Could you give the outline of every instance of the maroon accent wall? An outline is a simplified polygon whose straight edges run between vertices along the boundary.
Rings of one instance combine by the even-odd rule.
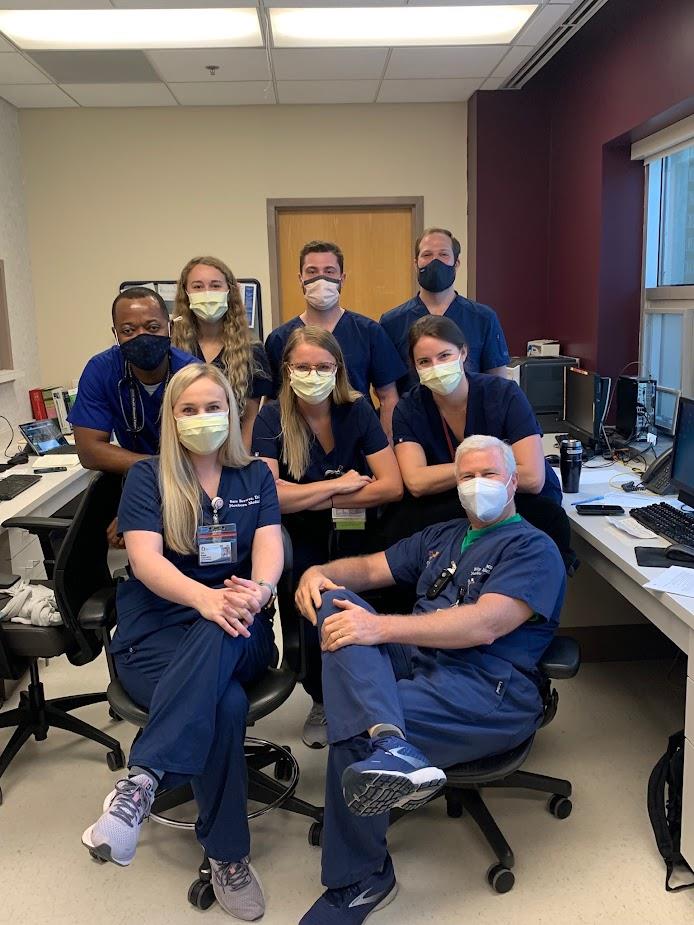
[[[643,167],[629,160],[630,142],[694,112],[694,2],[687,0],[610,0],[522,91],[478,92],[470,105],[471,141],[475,149],[468,183],[476,189],[468,230],[475,243],[470,277],[475,283],[475,297],[497,308],[513,352],[522,352],[526,339],[538,336],[559,337],[566,352],[580,356],[586,366],[612,376],[637,356],[640,302],[643,208]]]

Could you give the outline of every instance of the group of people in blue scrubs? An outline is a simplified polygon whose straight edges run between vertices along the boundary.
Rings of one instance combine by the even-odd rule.
[[[415,242],[419,295],[375,321],[340,305],[345,275],[343,253],[334,242],[310,241],[299,254],[299,278],[306,310],[270,333],[264,346],[252,338],[233,272],[216,257],[194,257],[180,272],[173,319],[155,291],[139,287],[118,294],[111,309],[115,345],[87,362],[70,417],[83,466],[126,476],[118,516],[109,529],[109,541],[128,550],[129,579],[117,588],[118,627],[111,647],[121,682],[132,698],[149,711],[149,720],[130,750],[129,776],[118,782],[82,841],[97,858],[128,865],[158,787],[190,779],[198,805],[197,833],[211,860],[215,894],[223,909],[242,920],[257,920],[265,912],[262,886],[250,862],[243,748],[247,701],[243,688],[266,670],[273,657],[272,615],[282,563],[281,522],[292,537],[296,611],[307,620],[305,688],[312,704],[301,736],[310,748],[329,746],[323,855],[324,894],[302,919],[303,925],[358,924],[396,895],[396,881],[384,838],[390,808],[413,809],[432,798],[444,784],[446,766],[507,750],[529,736],[542,718],[537,664],[557,625],[566,572],[558,547],[537,527],[562,498],[559,483],[542,455],[540,428],[523,392],[503,376],[509,353],[495,312],[454,292],[461,247],[450,231],[433,227]],[[411,587],[416,604],[401,614],[380,615],[356,592]]]

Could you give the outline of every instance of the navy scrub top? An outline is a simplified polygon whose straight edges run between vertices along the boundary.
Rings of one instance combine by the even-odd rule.
[[[522,672],[532,672],[551,640],[558,625],[566,586],[565,568],[555,544],[548,536],[516,515],[498,524],[471,532],[475,539],[461,552],[463,541],[470,529],[467,520],[459,519],[432,526],[390,547],[384,554],[395,582],[416,586],[417,600],[413,613],[432,612],[457,605],[475,604],[482,594],[494,593],[525,601],[535,615],[510,633],[495,640],[492,644],[457,650],[436,650],[436,661],[444,664],[503,659]],[[441,594],[431,601],[426,598],[426,591],[450,562],[458,563],[454,577]]]
[[[253,358],[253,374],[247,392],[247,398],[256,399],[273,395],[272,375],[266,352],[261,342],[252,342]],[[222,351],[210,362],[226,375],[222,359]],[[199,344],[196,341],[194,355],[203,362],[206,362]]]
[[[342,349],[350,383],[354,389],[368,397],[370,386],[380,388],[394,382],[406,374],[407,370],[392,343],[379,324],[371,319],[346,309],[332,332]],[[272,370],[275,394],[279,391],[281,383],[281,371],[282,357],[287,340],[295,329],[306,325],[298,315],[268,334],[265,345]]]
[[[185,575],[211,588],[222,588],[225,580],[233,574],[250,579],[252,566],[251,554],[255,531],[264,526],[280,523],[279,503],[272,474],[264,463],[255,460],[241,469],[223,467],[218,494],[225,502],[218,515],[220,524],[236,524],[237,538],[237,562],[199,566],[197,555],[183,555],[170,549],[164,543],[163,556]],[[113,654],[122,653],[153,633],[172,625],[189,623],[198,618],[198,614],[189,607],[168,601],[158,596],[133,574],[128,566],[129,580],[118,584],[116,602],[118,619],[117,628],[111,647]],[[118,510],[119,532],[137,530],[163,534],[161,494],[158,481],[159,459],[151,458],[139,461],[129,470]],[[213,524],[211,499],[201,490],[202,519],[204,524]]]
[[[480,373],[467,373],[468,385],[468,401],[464,437],[479,434],[492,436],[511,444],[532,435],[543,435],[528,399],[515,382]],[[453,462],[444,429],[444,422],[430,389],[420,384],[401,397],[393,413],[393,443],[415,442],[422,446],[428,466]],[[540,494],[558,503],[562,501],[560,483],[554,470],[545,460],[545,484]],[[446,424],[453,450],[457,445],[457,438]]]
[[[468,349],[465,371],[476,373],[508,365],[510,358],[504,335],[496,313],[488,306],[469,300],[457,293],[443,316],[455,323],[464,334]],[[418,295],[411,300],[385,313],[380,319],[380,323],[389,336],[407,368],[407,373],[396,383],[400,395],[418,383],[417,373],[409,366],[409,331],[413,324],[420,318],[430,313]]]
[[[141,412],[144,407],[145,426],[137,433],[130,433],[127,428],[132,418],[130,390],[123,381],[125,376],[125,363],[120,348],[115,345],[91,358],[80,377],[76,401],[68,416],[71,425],[115,434],[120,446],[133,452],[155,455],[159,450],[161,404],[165,387],[165,380],[151,395],[139,381],[135,379],[135,386],[140,396],[135,398],[139,426],[141,422]],[[171,346],[169,357],[171,376],[189,364],[200,361],[188,353]]]

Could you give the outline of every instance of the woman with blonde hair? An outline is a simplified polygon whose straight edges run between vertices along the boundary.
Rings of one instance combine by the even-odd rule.
[[[258,412],[261,398],[273,394],[271,373],[264,347],[259,341],[254,341],[236,277],[228,266],[217,257],[193,257],[184,267],[178,280],[174,314],[175,320],[172,338],[173,345],[222,370],[229,381],[238,407],[244,444],[249,447],[255,418]]]
[[[197,836],[210,858],[215,896],[225,910],[240,919],[255,920],[265,912],[260,884],[248,861],[250,847],[246,805],[244,741],[248,702],[243,688],[264,672],[271,661],[273,648],[272,616],[275,593],[283,562],[279,507],[274,481],[266,465],[251,458],[243,446],[236,403],[229,382],[214,365],[192,364],[173,375],[162,401],[161,455],[137,462],[129,471],[117,516],[129,557],[129,580],[117,586],[117,628],[111,647],[121,683],[132,698],[149,711],[149,721],[131,749],[128,778],[118,781],[102,816],[83,834],[83,842],[94,856],[125,866],[133,859],[142,822],[148,817],[157,787],[172,773],[190,778],[198,809]]]
[[[350,386],[341,349],[333,334],[316,326],[308,325],[294,330],[289,336],[282,356],[282,377],[278,401],[266,402],[255,421],[252,452],[266,462],[275,478],[284,523],[293,541],[293,570],[297,583],[304,569],[338,555],[366,551],[377,507],[400,499],[404,489],[393,450],[370,403]],[[310,747],[324,747],[327,741],[322,692],[320,647],[316,630],[310,626],[307,632],[307,673],[303,685],[314,701],[304,727],[303,740]]]

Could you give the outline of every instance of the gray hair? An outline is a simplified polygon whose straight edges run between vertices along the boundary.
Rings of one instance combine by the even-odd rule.
[[[503,460],[507,475],[510,476],[514,474],[517,468],[515,458],[511,446],[495,437],[487,435],[473,435],[463,440],[459,445],[456,451],[455,458],[456,473],[459,464],[463,456],[468,453],[475,451],[481,451],[494,449],[499,451]]]

